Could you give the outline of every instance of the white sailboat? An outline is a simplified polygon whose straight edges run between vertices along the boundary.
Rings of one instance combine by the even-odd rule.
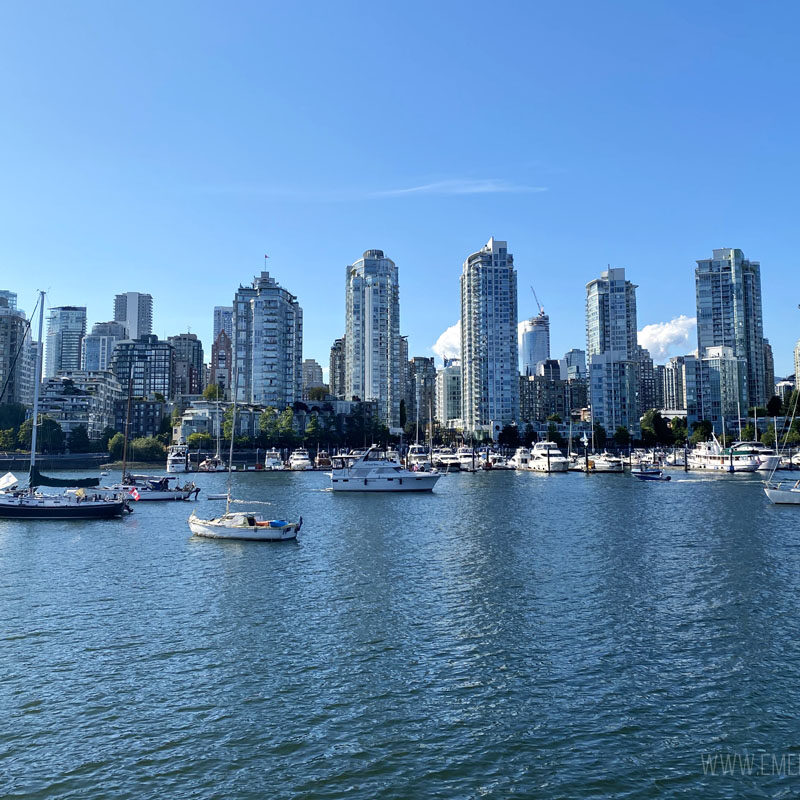
[[[236,388],[235,388],[233,410],[225,513],[218,517],[203,520],[193,511],[187,522],[193,535],[204,538],[233,540],[271,542],[296,539],[303,522],[302,516],[297,523],[278,519],[266,519],[262,513],[248,510],[231,510],[231,504],[240,502],[231,499],[234,432],[236,428]],[[234,380],[234,388],[238,386],[237,375]]]
[[[773,504],[782,505],[796,505],[800,506],[800,480],[794,483],[788,482],[773,482],[774,474],[779,465],[776,465],[771,474],[769,479],[765,482],[764,490],[767,497]],[[785,436],[783,446],[781,450],[785,449],[789,433],[796,417],[800,393],[795,398],[795,404],[792,413],[792,417]],[[780,453],[779,458],[778,464],[780,464]]]

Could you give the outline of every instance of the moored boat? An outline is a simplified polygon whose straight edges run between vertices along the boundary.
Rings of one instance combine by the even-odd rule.
[[[251,541],[284,541],[296,539],[302,525],[302,518],[296,523],[283,520],[266,520],[262,514],[250,511],[228,511],[219,517],[208,519],[200,519],[193,511],[188,520],[190,529],[195,536],[206,538]]]
[[[764,487],[765,493],[768,498],[773,504],[786,505],[800,505],[800,480],[794,483],[788,482],[767,482]]]
[[[331,487],[334,492],[354,491],[363,492],[414,492],[431,491],[442,474],[432,471],[405,469],[396,462],[387,460],[385,456],[377,447],[372,447],[364,454],[354,459],[338,456],[332,458]]]
[[[166,468],[167,473],[182,473],[189,472],[189,448],[185,443],[168,446]]]

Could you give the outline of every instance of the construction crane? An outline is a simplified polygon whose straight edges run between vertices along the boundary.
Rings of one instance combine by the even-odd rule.
[[[540,302],[539,303],[538,297],[536,294],[534,287],[531,285],[530,287],[537,305],[539,309],[539,314],[540,316],[544,315],[544,309]]]

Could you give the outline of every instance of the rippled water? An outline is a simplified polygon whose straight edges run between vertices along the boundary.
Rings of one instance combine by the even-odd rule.
[[[109,523],[0,523],[0,709],[0,796],[20,798],[112,797],[117,798],[419,798],[794,797],[800,744],[800,509],[771,507],[752,476],[691,477],[677,472],[671,484],[637,483],[628,476],[541,475],[509,473],[446,476],[432,495],[332,495],[322,473],[236,475],[237,495],[270,502],[273,516],[306,519],[298,543],[234,543],[191,539],[186,522],[193,503],[139,504],[130,518]],[[788,774],[704,775],[703,756],[718,754],[791,754]],[[224,475],[200,475],[203,491],[222,491]],[[201,497],[197,510],[210,513],[222,504]]]

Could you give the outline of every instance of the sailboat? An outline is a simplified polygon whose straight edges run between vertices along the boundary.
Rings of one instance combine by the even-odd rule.
[[[794,482],[774,482],[774,475],[776,470],[780,464],[780,459],[778,459],[769,478],[765,483],[764,488],[765,493],[768,498],[773,504],[786,505],[796,505],[800,506],[800,481]],[[796,417],[798,402],[800,398],[800,393],[795,398],[795,404],[792,413],[792,417],[787,430],[784,440],[784,444],[779,453],[779,457],[785,448],[787,439],[793,423]],[[776,430],[776,444],[777,442],[777,427]]]
[[[284,520],[267,520],[261,512],[249,511],[231,511],[231,503],[241,502],[231,499],[234,432],[236,428],[236,398],[239,380],[234,379],[234,398],[228,470],[228,478],[225,513],[219,517],[208,519],[200,519],[193,510],[189,518],[188,523],[193,535],[205,538],[254,541],[283,541],[295,539],[302,525],[302,516],[297,523]]]
[[[68,519],[87,520],[121,517],[125,511],[131,511],[125,499],[118,496],[106,497],[98,493],[88,492],[82,487],[73,492],[59,495],[39,493],[36,488],[42,480],[36,467],[36,455],[40,383],[44,300],[44,292],[40,292],[39,343],[36,355],[32,435],[30,453],[30,481],[28,487],[20,489],[18,480],[10,471],[0,481],[0,518],[9,519],[61,520]],[[63,481],[57,479],[63,485],[78,486],[76,481]]]

